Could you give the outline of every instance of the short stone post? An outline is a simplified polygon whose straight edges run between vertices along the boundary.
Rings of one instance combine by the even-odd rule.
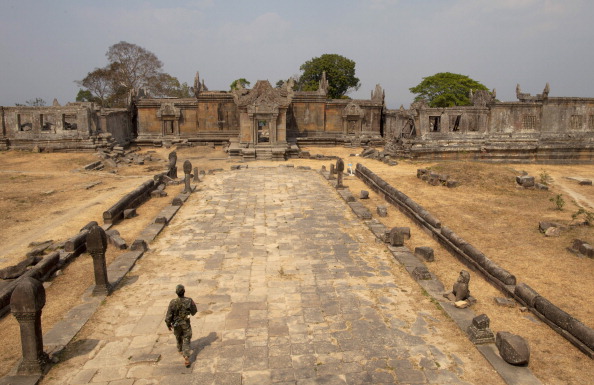
[[[345,187],[343,183],[344,161],[340,158],[338,158],[336,163],[337,181],[336,187],[337,189],[341,189]]]
[[[199,171],[197,167],[194,167],[193,170],[193,180],[194,182],[198,182],[202,181],[200,179]]]
[[[334,178],[335,170],[335,166],[334,164],[330,164],[329,170],[329,174],[328,179],[331,180],[336,179]]]
[[[175,151],[173,151],[169,154],[168,158],[169,160],[167,176],[172,179],[177,179],[177,165],[176,167],[177,159],[177,155]]]
[[[185,160],[183,166],[184,175],[185,187],[183,193],[191,193],[192,191],[190,183],[191,182],[190,177],[191,179],[192,166],[191,162],[189,160]]]
[[[89,232],[87,236],[87,250],[91,255],[93,259],[95,282],[95,286],[93,290],[93,296],[104,295],[109,295],[111,291],[111,287],[108,280],[105,256],[107,245],[107,237],[105,231],[99,226],[94,226]]]
[[[41,325],[41,317],[42,309],[45,304],[45,290],[41,282],[31,277],[21,278],[21,282],[17,285],[12,294],[10,304],[12,313],[19,323],[21,336],[22,355],[23,359],[17,370],[17,375],[41,375],[45,366],[49,360],[47,355],[43,350],[43,337]]]

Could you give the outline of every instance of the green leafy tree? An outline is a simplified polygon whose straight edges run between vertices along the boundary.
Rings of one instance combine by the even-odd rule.
[[[469,95],[471,91],[484,90],[488,90],[486,86],[464,75],[445,72],[435,74],[435,75],[423,78],[422,82],[416,86],[409,89],[412,93],[416,94],[415,101],[423,99],[428,100],[430,107],[446,107],[472,105]]]
[[[153,97],[191,97],[190,88],[186,83],[180,84],[178,79],[162,71],[162,63],[155,54],[137,45],[122,41],[109,47],[106,55],[109,62],[107,66],[90,71],[85,78],[76,82],[79,86],[84,88],[80,94],[81,98],[94,101],[105,107],[114,107],[125,106],[128,93],[133,89],[146,88]],[[85,91],[89,91],[91,96],[86,95]]]
[[[343,56],[336,54],[324,54],[319,57],[307,61],[299,68],[303,72],[299,78],[298,83],[299,89],[306,91],[314,91],[318,89],[323,72],[326,72],[326,77],[329,84],[327,98],[334,99],[343,98],[347,93],[360,87],[359,79],[355,75],[355,62]]]
[[[76,101],[79,102],[95,102],[99,104],[101,104],[101,103],[100,99],[96,97],[88,90],[79,89],[79,91],[76,97]]]
[[[251,83],[244,78],[240,78],[235,80],[230,84],[230,90],[232,91],[240,88],[247,88]]]

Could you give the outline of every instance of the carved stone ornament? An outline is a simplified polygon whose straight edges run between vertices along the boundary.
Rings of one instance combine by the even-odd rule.
[[[233,93],[236,103],[239,107],[248,107],[261,114],[264,110],[277,109],[280,107],[288,107],[291,101],[286,89],[274,89],[267,80],[259,80],[251,90],[239,90],[233,91]]]
[[[157,112],[157,116],[160,120],[166,117],[170,117],[168,118],[174,117],[175,119],[179,119],[181,114],[180,110],[174,106],[175,105],[171,102],[165,102],[167,103],[162,103],[161,106]]]
[[[345,117],[354,117],[363,118],[364,114],[364,112],[359,105],[353,102],[351,102],[343,109],[342,116]]]

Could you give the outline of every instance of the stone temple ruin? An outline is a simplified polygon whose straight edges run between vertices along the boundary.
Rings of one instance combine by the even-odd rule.
[[[131,144],[157,146],[176,143],[195,144],[228,144],[229,157],[243,160],[264,159],[282,160],[298,156],[300,145],[384,145],[388,155],[418,159],[469,159],[491,161],[590,163],[594,160],[594,98],[549,97],[550,88],[548,83],[543,92],[534,96],[522,92],[518,84],[516,91],[518,102],[499,102],[495,92],[478,91],[470,95],[473,105],[444,108],[430,108],[425,101],[414,102],[408,109],[389,110],[385,104],[385,92],[378,84],[368,99],[327,99],[328,83],[324,74],[317,90],[312,92],[295,91],[291,80],[279,88],[273,88],[267,80],[259,80],[252,89],[241,88],[231,91],[209,91],[196,74],[193,98],[152,98],[143,90],[135,90],[129,95],[127,108],[115,109],[101,108],[92,103],[73,103],[43,107],[0,107],[1,124],[0,149],[38,149],[48,151],[89,150]]]

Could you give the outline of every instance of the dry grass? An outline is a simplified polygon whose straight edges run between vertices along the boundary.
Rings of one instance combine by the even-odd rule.
[[[594,201],[594,189],[563,178],[568,175],[594,179],[594,166],[497,165],[463,162],[421,163],[402,161],[398,166],[390,167],[378,161],[349,156],[361,149],[333,148],[308,148],[311,154],[339,155],[354,166],[359,161],[430,211],[444,223],[495,261],[557,305],[594,328],[594,312],[591,299],[594,294],[594,260],[579,257],[565,250],[574,237],[594,243],[594,227],[571,227],[558,238],[545,238],[538,230],[539,220],[553,220],[570,224],[572,213],[578,209],[573,199],[579,200],[583,206]],[[91,154],[34,154],[14,151],[0,152],[0,223],[0,241],[4,246],[0,267],[19,261],[26,251],[28,242],[49,239],[64,239],[76,233],[83,225],[92,220],[100,220],[102,212],[148,177],[165,168],[168,149],[146,149],[162,160],[139,166],[120,167],[117,174],[106,172],[72,172],[76,169],[97,159]],[[517,308],[502,308],[495,305],[492,298],[503,295],[473,272],[471,282],[471,292],[479,300],[474,309],[477,314],[484,313],[490,317],[493,331],[511,331],[527,338],[532,348],[531,368],[545,384],[589,384],[594,376],[593,362],[545,325]],[[47,291],[47,304],[44,309],[43,326],[46,331],[71,307],[77,303],[83,291],[92,283],[91,259],[84,255],[64,270],[64,274],[54,279]],[[411,226],[412,237],[406,244],[411,249],[420,246],[431,246],[435,249],[436,261],[428,266],[447,287],[451,286],[464,266],[394,208],[389,208],[389,216],[381,219],[388,226]],[[0,337],[5,342],[0,350],[0,376],[7,372],[19,356],[18,327],[14,318],[9,316],[0,320]],[[220,149],[200,148],[185,148],[178,151],[179,165],[187,158],[200,169],[228,168],[237,161],[224,160],[226,155]],[[129,243],[170,199],[152,199],[138,210],[140,216],[115,226]],[[544,169],[553,179],[551,191],[516,189],[514,178],[523,169],[538,178]],[[462,182],[460,187],[453,189],[431,186],[416,178],[416,168],[430,167]],[[355,177],[346,177],[345,182],[356,197],[361,189],[370,189]],[[301,159],[294,159],[289,163],[317,168],[334,162]],[[555,210],[549,198],[560,192],[567,203],[563,211]],[[386,203],[371,191],[370,199],[364,202],[373,213],[377,205]],[[460,342],[461,333],[451,335],[454,344],[470,345]],[[253,164],[279,166],[278,162],[258,162]],[[97,181],[103,182],[88,190],[84,186]],[[110,250],[108,258],[113,259],[117,253]],[[170,197],[178,191],[169,187]]]
[[[423,163],[403,161],[397,166],[391,167],[375,160],[355,158],[348,158],[351,163],[361,162],[395,187],[408,195],[432,213],[445,224],[496,262],[516,275],[519,282],[525,282],[554,303],[589,326],[594,328],[594,310],[591,299],[594,294],[594,260],[577,256],[566,250],[575,237],[594,243],[594,227],[570,227],[558,238],[547,238],[538,231],[539,220],[552,220],[568,224],[572,222],[571,214],[578,209],[566,190],[562,190],[556,182],[563,181],[563,187],[579,192],[587,201],[594,201],[594,188],[590,186],[579,186],[576,182],[566,183],[562,176],[577,176],[594,179],[594,167],[588,166],[500,165],[465,162]],[[471,292],[479,300],[473,309],[477,314],[486,313],[491,319],[491,328],[495,331],[509,331],[526,337],[532,348],[531,368],[545,384],[590,384],[594,373],[592,361],[580,352],[575,347],[529,313],[521,312],[518,307],[510,309],[496,306],[493,298],[504,296],[474,272],[471,281]],[[449,289],[454,283],[460,270],[468,269],[395,208],[390,206],[388,218],[379,218],[388,226],[409,226],[413,235],[406,245],[410,249],[421,246],[433,246],[437,260],[428,266]],[[538,178],[543,166],[554,179],[550,191],[518,189],[515,184],[515,176],[523,169]],[[416,169],[427,167],[461,181],[463,185],[454,189],[430,185],[416,178]],[[364,183],[354,177],[344,181],[356,197],[360,190],[370,190]],[[555,210],[549,198],[557,193],[564,194],[567,204],[563,211]],[[372,212],[386,201],[370,191],[370,200],[362,201]],[[353,150],[342,150],[342,156],[346,158]],[[325,152],[323,148],[311,153]]]

